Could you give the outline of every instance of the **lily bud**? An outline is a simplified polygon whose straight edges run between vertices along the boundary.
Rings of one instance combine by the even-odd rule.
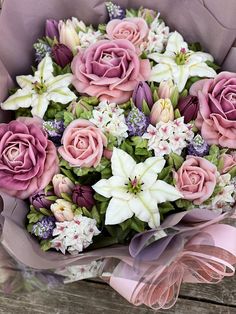
[[[153,105],[153,98],[151,90],[149,86],[146,82],[142,81],[140,81],[136,86],[133,92],[132,99],[134,104],[138,109],[146,114],[147,110],[148,109],[152,110],[151,109]],[[146,104],[148,108],[144,108],[144,107]]]
[[[53,60],[60,66],[63,68],[72,61],[73,57],[73,53],[72,52],[66,45],[62,44],[58,44],[54,45],[51,52]]]
[[[166,98],[167,99],[159,99],[153,106],[150,115],[150,120],[151,124],[155,125],[159,122],[161,122],[161,121],[166,123],[169,121],[173,121],[174,119],[174,110],[171,102],[170,99]]]
[[[74,24],[71,20],[67,20],[66,22],[60,21],[58,25],[59,31],[59,35],[60,43],[65,45],[72,50],[72,51],[76,49],[76,48],[79,44],[80,43],[78,34],[77,33]]]
[[[73,190],[75,185],[74,184],[69,178],[61,174],[57,174],[53,177],[52,181],[55,194],[59,197],[62,197],[62,193],[66,193],[70,195],[72,194],[72,190]]]
[[[72,208],[73,204],[63,199],[57,199],[55,203],[51,205],[51,210],[53,214],[57,221],[61,222],[66,221],[72,221],[74,217],[74,214]]]
[[[88,209],[90,209],[95,205],[95,201],[93,195],[94,195],[94,191],[91,186],[76,185],[73,191],[72,196],[73,203],[77,204],[80,207],[84,207]]]
[[[180,112],[183,117],[184,115],[184,121],[185,123],[189,123],[191,120],[195,120],[197,117],[197,116],[199,109],[199,105],[198,98],[195,96],[189,95],[185,97],[181,97],[178,103],[178,107]]]
[[[56,20],[52,19],[48,19],[47,21],[46,19],[45,31],[45,35],[50,38],[52,39],[56,38],[58,41],[59,37],[58,22]]]

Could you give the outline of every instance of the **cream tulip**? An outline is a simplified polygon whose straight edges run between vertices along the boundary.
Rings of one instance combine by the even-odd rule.
[[[157,123],[162,121],[162,122],[166,123],[169,121],[173,121],[174,119],[174,111],[173,106],[170,100],[171,99],[165,98],[167,99],[159,99],[153,106],[150,115],[150,120],[151,124],[156,125]]]
[[[77,48],[80,42],[79,39],[79,37],[76,31],[76,25],[74,21],[68,20],[66,22],[60,21],[58,26],[59,30],[59,37],[60,43],[65,45],[73,51]]]
[[[63,199],[57,199],[55,203],[51,205],[51,207],[50,208],[57,221],[61,222],[66,221],[71,221],[73,220],[74,216],[72,209],[72,205],[70,202],[66,201]]]

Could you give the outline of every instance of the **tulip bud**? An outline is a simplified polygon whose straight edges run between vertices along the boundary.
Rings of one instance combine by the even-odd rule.
[[[84,207],[88,209],[90,209],[95,205],[95,201],[93,196],[94,192],[92,188],[93,187],[88,186],[78,185],[76,185],[73,191],[72,196],[73,203],[77,204],[80,207]]]
[[[161,122],[161,121],[166,123],[169,121],[173,121],[174,119],[174,110],[171,102],[170,99],[159,99],[153,106],[150,115],[150,120],[151,124],[155,125],[159,122]]]
[[[142,81],[140,81],[136,86],[133,92],[132,99],[134,104],[139,110],[143,112],[147,115],[147,110],[144,109],[144,105],[146,104],[148,109],[152,110],[151,109],[153,105],[153,98],[151,90],[149,86],[146,82]]]
[[[53,46],[51,53],[53,59],[57,64],[63,68],[72,61],[73,57],[73,53],[72,52],[68,47],[63,44],[57,44]]]
[[[72,208],[73,204],[63,199],[57,199],[55,203],[51,205],[51,210],[53,214],[57,221],[61,222],[66,221],[72,221],[74,217],[74,214]]]
[[[46,36],[52,39],[56,38],[58,41],[59,37],[58,22],[56,20],[52,19],[48,19],[47,21],[46,19],[45,34]]]
[[[192,120],[196,119],[199,109],[199,105],[198,98],[195,96],[189,95],[185,97],[181,97],[178,103],[178,107],[180,112],[183,117],[184,115],[184,121],[185,123],[189,123]]]
[[[66,193],[70,195],[72,194],[72,190],[73,190],[75,185],[74,184],[69,178],[61,174],[57,174],[53,177],[52,181],[55,194],[59,197],[62,197],[61,193]]]
[[[175,86],[173,83],[174,82],[170,79],[166,81],[162,81],[159,86],[158,91],[158,95],[160,99],[163,99],[170,98],[173,92],[174,92]]]
[[[75,27],[72,21],[70,20],[65,21],[67,22],[60,21],[58,25],[59,31],[59,35],[60,43],[65,45],[73,51],[79,45],[80,41],[79,42],[79,37],[75,29]]]
[[[151,9],[144,8],[140,8],[138,14],[139,17],[141,17],[146,20],[146,22],[150,25],[153,21],[157,15],[156,11],[155,11]]]
[[[31,195],[29,200],[30,200],[31,205],[33,205],[36,210],[40,210],[40,208],[43,208],[50,209],[50,205],[54,202],[47,199],[48,196],[52,196],[54,194],[50,191],[46,192],[43,190],[41,190]]]

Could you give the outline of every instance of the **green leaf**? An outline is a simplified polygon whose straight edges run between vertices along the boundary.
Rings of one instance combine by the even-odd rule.
[[[208,59],[205,63],[210,67],[214,69],[216,71],[220,70],[221,67],[217,64],[209,60]]]
[[[158,205],[159,210],[162,215],[168,213],[170,211],[176,210],[175,209],[175,208],[170,202],[166,202]]]
[[[171,165],[169,166],[168,166],[162,169],[163,170],[159,173],[158,178],[160,180],[167,181],[167,180],[171,175],[172,177],[172,172],[173,166]]]
[[[99,225],[101,222],[101,218],[98,210],[96,206],[93,206],[91,213],[92,218],[96,220]]]
[[[143,99],[142,106],[142,112],[147,116],[151,115],[150,114],[150,110],[148,105],[146,101],[144,100]]]
[[[78,214],[78,216],[83,214],[83,212],[81,208],[76,208],[74,211],[74,215],[77,216]]]
[[[34,224],[32,223],[31,223],[27,225],[27,230],[30,234],[32,231],[32,229]]]
[[[67,201],[72,203],[73,202],[71,196],[67,193],[62,192],[61,195],[62,198]]]
[[[193,205],[192,202],[188,201],[189,200],[180,199],[175,202],[177,206],[178,207],[182,209],[183,208],[186,210],[191,209]]]
[[[74,117],[72,113],[67,111],[65,111],[64,114],[64,122],[65,126],[68,126],[74,119]]]
[[[131,223],[131,219],[127,219],[127,220],[119,224],[124,232],[125,231],[128,229],[130,229]]]
[[[44,215],[42,213],[38,212],[35,210],[36,211],[31,210],[29,214],[28,213],[27,217],[29,221],[29,224],[33,223],[33,224],[38,222],[40,219],[44,217]]]
[[[212,145],[211,148],[210,146],[209,155],[213,155],[218,156],[220,153],[220,149],[217,145]]]
[[[45,216],[52,216],[52,212],[49,210],[45,208],[41,208],[39,209],[41,213]]]
[[[70,170],[60,167],[61,172],[67,177],[74,183],[75,183],[75,179],[74,176]]]
[[[94,194],[94,199],[100,202],[108,202],[108,199],[101,195],[97,193]]]
[[[107,179],[111,177],[112,176],[112,172],[110,166],[109,168],[105,168],[105,169],[101,171],[101,179]]]
[[[186,89],[184,89],[179,96],[182,97],[186,97],[188,94],[188,90]]]
[[[99,210],[101,215],[105,214],[106,213],[109,202],[108,200],[107,202],[103,202],[99,204]]]
[[[173,92],[172,93],[171,97],[170,98],[172,104],[174,109],[175,109],[178,103],[179,97],[179,92],[177,88],[178,87],[175,87]]]
[[[45,194],[49,193],[48,192],[48,191],[53,190],[53,186],[50,184],[48,184],[44,189]]]
[[[91,218],[93,216],[91,214],[86,207],[82,207],[81,209],[84,216]]]
[[[158,93],[156,88],[153,93],[153,99],[154,103],[158,101],[159,99]]]
[[[189,49],[195,52],[199,51],[203,51],[200,43],[199,42],[195,42],[193,43],[189,43],[188,45]]]
[[[169,153],[168,160],[169,165],[173,165],[176,171],[177,170],[180,168],[184,161],[184,158],[181,156],[175,153],[171,153],[170,155]]]
[[[52,201],[56,201],[58,198],[59,197],[52,195],[54,196],[47,196],[46,199]]]
[[[144,232],[145,230],[145,228],[147,224],[144,222],[135,217],[134,217],[131,219],[131,223],[130,228],[135,231],[139,233]]]
[[[40,246],[43,251],[49,251],[47,250],[51,249],[51,241],[49,240],[43,240],[40,242]]]
[[[133,153],[133,148],[129,140],[125,140],[125,142],[124,140],[120,146],[121,149],[126,152],[131,156],[132,156],[134,152]]]
[[[174,115],[175,119],[177,119],[181,117],[181,115],[179,109],[175,109],[174,111]]]
[[[231,180],[232,179],[235,177],[236,177],[236,166],[235,166],[228,172],[231,176]]]

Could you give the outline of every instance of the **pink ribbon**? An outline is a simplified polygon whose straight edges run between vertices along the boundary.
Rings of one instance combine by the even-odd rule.
[[[143,263],[139,268],[139,272],[132,266],[122,261],[118,264],[110,278],[110,285],[113,288],[130,302],[136,305],[144,304],[156,310],[161,309],[167,309],[171,307],[176,303],[182,282],[195,283],[203,283],[214,284],[219,282],[225,277],[233,276],[235,272],[234,264],[236,264],[236,228],[228,225],[220,224],[216,224],[208,226],[201,230],[186,242],[183,250],[176,256],[175,260],[168,265],[158,265],[158,261],[150,263]]]

